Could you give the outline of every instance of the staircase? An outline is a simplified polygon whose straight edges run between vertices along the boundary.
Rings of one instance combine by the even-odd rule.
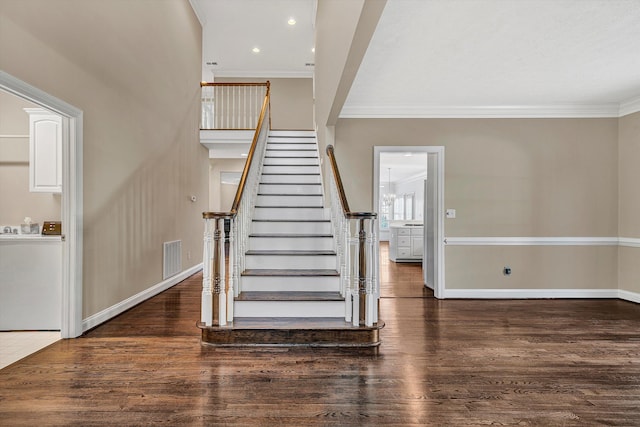
[[[357,326],[345,320],[345,314],[350,308],[341,291],[335,240],[329,212],[324,203],[318,148],[315,133],[311,131],[270,131],[264,152],[263,164],[252,214],[247,248],[244,252],[244,270],[240,274],[240,288],[233,302],[233,320],[225,326],[201,326],[203,342],[215,345],[286,345],[349,347],[375,347],[379,345],[379,332],[382,322],[371,327]]]

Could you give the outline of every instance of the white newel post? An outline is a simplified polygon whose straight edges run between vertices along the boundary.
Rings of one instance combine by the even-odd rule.
[[[373,243],[374,239],[373,230],[374,220],[371,219],[367,221],[370,227],[369,232],[366,237],[366,250],[365,248],[366,256],[366,307],[365,326],[371,327],[374,322],[374,265],[374,250]]]
[[[235,254],[233,249],[235,240],[235,219],[231,218],[230,221],[229,246],[229,288],[227,294],[227,319],[229,322],[233,322],[234,316],[234,299],[236,295],[237,279],[237,272],[235,264]]]
[[[215,287],[219,297],[218,300],[219,307],[218,314],[218,326],[225,326],[227,322],[226,308],[227,304],[225,260],[225,245],[224,218],[216,218],[216,230],[218,242],[217,243],[218,251],[217,255],[218,269],[218,274],[216,278],[219,286]],[[220,222],[222,222],[222,227],[220,227]]]
[[[204,241],[203,254],[203,284],[201,306],[201,323],[206,326],[212,326],[212,285],[211,270],[213,258],[212,249],[212,244],[211,219],[205,219],[205,228],[203,240]]]

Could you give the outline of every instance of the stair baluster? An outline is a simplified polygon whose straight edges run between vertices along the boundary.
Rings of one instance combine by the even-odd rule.
[[[339,248],[338,253],[343,255],[339,260],[343,283],[342,287],[345,297],[345,321],[351,321],[354,326],[372,326],[378,322],[379,281],[378,236],[376,231],[377,223],[377,212],[352,212],[349,207],[340,176],[332,145],[328,145],[326,151],[328,156],[333,178],[329,180],[332,205],[332,217],[337,224],[333,224],[336,230],[335,234],[340,240],[336,243]],[[350,228],[354,221],[356,225],[355,229]]]
[[[252,202],[257,194],[262,165],[260,161],[251,161],[255,158],[261,159],[264,155],[269,128],[269,109],[270,84],[241,84],[241,86],[266,86],[266,91],[253,140],[233,204],[230,212],[203,212],[205,223],[203,258],[203,283],[201,317],[201,326],[226,326],[228,322],[232,323],[234,318],[234,299],[242,290],[240,271],[244,270],[244,255],[248,246],[249,231],[253,207]],[[229,258],[229,267],[227,273],[224,219],[230,219]],[[240,96],[235,96],[232,101],[227,100],[227,107],[237,111],[242,105]],[[230,84],[218,84],[221,90],[234,94]],[[211,83],[201,83],[202,88],[215,85]],[[211,95],[203,96],[204,99],[210,100]],[[209,117],[203,113],[203,118]],[[233,124],[239,119],[235,118]]]

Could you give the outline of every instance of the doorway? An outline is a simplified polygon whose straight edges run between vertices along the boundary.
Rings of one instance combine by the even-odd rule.
[[[380,241],[390,240],[389,225],[399,221],[403,224],[412,225],[423,225],[422,242],[423,240],[422,257],[423,283],[433,290],[435,298],[443,298],[445,288],[444,279],[444,146],[374,146],[373,206],[379,213]],[[406,164],[423,165],[417,168],[405,167],[404,179],[396,179],[404,174],[396,173],[394,178],[393,165],[404,157],[408,159],[415,156],[415,161],[407,161]],[[385,158],[394,160],[385,162]],[[404,185],[397,182],[404,180]]]
[[[0,89],[62,116],[62,194],[61,211],[63,239],[62,243],[62,283],[61,316],[61,338],[71,338],[80,336],[82,332],[82,191],[82,138],[83,112],[75,107],[3,71],[0,71]]]

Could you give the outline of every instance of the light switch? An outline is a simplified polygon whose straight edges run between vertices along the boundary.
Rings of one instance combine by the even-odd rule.
[[[447,209],[446,212],[446,218],[452,218],[450,219],[456,218],[456,210],[454,209]]]

